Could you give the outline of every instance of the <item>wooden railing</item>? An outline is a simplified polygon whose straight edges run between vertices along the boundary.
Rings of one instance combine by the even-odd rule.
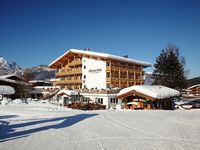
[[[64,70],[60,72],[58,72],[57,71],[56,76],[63,76],[73,74],[78,74],[82,73],[82,69],[80,66],[79,68],[69,69]]]
[[[72,79],[70,80],[66,79],[64,80],[56,81],[56,84],[67,84],[72,83],[73,84],[82,83],[82,80],[80,79]]]
[[[82,60],[80,59],[76,59],[78,60],[74,60],[68,64],[70,65],[68,66],[72,66],[81,65],[82,64]]]

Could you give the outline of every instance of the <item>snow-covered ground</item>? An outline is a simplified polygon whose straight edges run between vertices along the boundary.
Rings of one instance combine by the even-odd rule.
[[[30,102],[27,104],[21,103],[19,99],[19,103],[10,103],[7,105],[0,105],[0,150],[69,150],[73,149],[82,150],[132,150],[136,149],[141,150],[149,150],[162,149],[166,150],[171,149],[184,149],[189,150],[193,149],[198,150],[200,149],[200,110],[180,110],[170,111],[154,110],[150,111],[146,110],[132,111],[116,111],[112,110],[100,111],[85,111],[73,110],[53,105],[48,103],[38,102]]]

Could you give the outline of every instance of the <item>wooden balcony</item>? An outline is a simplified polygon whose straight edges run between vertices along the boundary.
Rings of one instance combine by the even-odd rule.
[[[70,80],[66,79],[64,80],[56,81],[56,83],[57,85],[62,84],[78,84],[82,83],[82,80],[80,79],[72,79]]]
[[[65,84],[67,82],[65,80],[61,80],[59,81],[55,81],[56,85]]]
[[[106,66],[106,71],[111,71],[111,66]]]
[[[111,80],[113,82],[118,82],[119,80],[119,78],[117,77],[112,77]]]
[[[64,72],[58,72],[54,75],[59,76],[65,76],[66,74],[66,72],[62,71]]]
[[[82,73],[82,68],[76,68],[72,70],[71,74],[77,74]]]
[[[57,71],[56,76],[64,76],[74,74],[81,74],[82,72],[82,68],[78,67],[80,68],[68,69],[67,70],[60,72],[58,72]]]
[[[131,77],[131,80],[129,77],[128,82],[134,82],[136,80],[132,78]]]
[[[111,70],[116,71],[120,70],[119,69],[119,67],[117,66],[113,66],[112,65]]]
[[[110,77],[108,78],[107,76],[106,81],[107,82],[111,82],[111,78]]]
[[[129,74],[130,73],[134,73],[134,69],[128,69]]]
[[[80,59],[76,60],[75,60],[69,63],[69,66],[74,66],[81,65],[82,64],[82,60]]]

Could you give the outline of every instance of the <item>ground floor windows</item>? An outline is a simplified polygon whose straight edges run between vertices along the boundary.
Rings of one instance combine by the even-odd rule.
[[[83,97],[83,101],[85,102],[89,102],[90,101],[90,97]]]
[[[110,98],[110,103],[116,103],[117,104],[118,103],[118,99],[114,98]]]
[[[102,104],[103,104],[103,98],[96,98],[97,103]]]

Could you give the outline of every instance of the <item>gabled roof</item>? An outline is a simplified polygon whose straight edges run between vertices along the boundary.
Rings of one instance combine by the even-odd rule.
[[[197,85],[194,85],[190,87],[189,87],[186,89],[191,89],[196,87],[200,87],[200,84],[195,84]]]
[[[14,73],[12,74],[1,76],[0,77],[0,81],[2,81],[10,83],[19,84],[23,85],[27,85],[29,84],[23,81],[25,80],[20,76],[16,74],[18,73]],[[16,77],[22,80],[24,80],[22,81],[11,79],[9,78],[11,77]]]
[[[0,76],[0,78],[6,78],[7,79],[12,77],[16,77],[22,80],[24,80],[20,75],[19,76],[17,72],[14,72],[14,73],[6,75]]]
[[[88,55],[92,56],[105,58],[108,59],[112,59],[116,60],[121,61],[132,63],[138,64],[143,66],[148,67],[152,65],[150,63],[137,60],[132,59],[119,56],[109,54],[105,53],[96,52],[84,50],[73,49],[69,49],[68,51],[59,57],[51,63],[50,62],[49,67],[51,67],[57,62],[64,57],[70,53],[72,53],[84,55]]]
[[[151,100],[160,99],[164,99],[172,97],[180,96],[180,92],[174,89],[168,87],[157,85],[153,86],[141,85],[137,85],[129,87],[123,89],[119,92],[117,96],[118,98],[122,98],[132,95],[137,94],[135,95],[143,96],[147,98],[150,98]]]

